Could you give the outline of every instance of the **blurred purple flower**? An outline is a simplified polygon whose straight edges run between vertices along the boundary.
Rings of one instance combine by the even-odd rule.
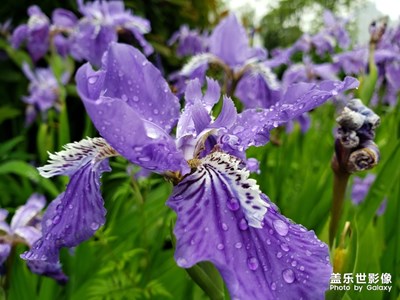
[[[220,100],[220,88],[217,82],[207,78],[207,87],[203,94],[200,80],[189,81],[185,94],[185,108],[181,113],[178,99],[172,94],[166,82],[157,69],[135,48],[121,44],[112,44],[103,59],[103,67],[96,72],[88,63],[81,67],[76,76],[78,91],[89,115],[103,138],[89,139],[67,145],[64,151],[50,155],[49,164],[39,169],[42,175],[48,177],[65,174],[70,176],[70,181],[65,192],[51,204],[44,217],[44,234],[49,240],[41,239],[30,252],[23,254],[24,258],[38,264],[59,262],[58,253],[61,247],[74,247],[91,236],[105,221],[105,213],[99,187],[101,172],[109,170],[106,158],[120,154],[136,165],[168,177],[175,183],[174,191],[167,204],[177,212],[178,217],[174,232],[177,239],[175,258],[179,266],[187,268],[201,261],[211,261],[219,270],[233,298],[253,299],[311,297],[321,299],[327,287],[332,269],[329,263],[329,252],[327,246],[316,238],[314,233],[280,215],[277,208],[260,190],[255,180],[249,178],[244,150],[253,145],[262,145],[268,142],[270,130],[323,103],[333,95],[357,85],[356,79],[346,78],[345,82],[323,82],[318,85],[313,84],[299,85],[291,89],[281,103],[268,109],[246,110],[238,115],[231,99],[223,96],[221,113],[214,119],[211,114],[213,106]],[[49,261],[38,261],[34,255],[44,255],[49,256]],[[176,138],[170,135],[172,128],[177,123]]]
[[[24,102],[28,104],[27,111],[26,123],[29,125],[34,119],[37,112],[45,112],[53,107],[58,109],[57,101],[59,98],[59,84],[52,71],[50,68],[38,68],[32,71],[28,64],[24,63],[22,68],[25,75],[30,81],[29,88],[29,96],[25,96],[22,98]],[[69,73],[65,73],[61,79],[61,83],[65,84],[68,82],[70,75]]]
[[[353,204],[358,205],[364,201],[373,182],[375,181],[376,175],[372,174],[368,174],[365,178],[357,177],[354,178],[352,190],[351,195],[351,197]]]
[[[206,52],[208,43],[207,38],[207,34],[205,33],[201,34],[197,29],[192,30],[186,25],[182,25],[179,30],[180,31],[175,32],[169,40],[167,45],[171,46],[177,42],[178,42],[178,46],[176,52],[178,57],[188,56],[192,56],[201,53]]]
[[[355,205],[359,205],[364,202],[365,199],[368,194],[371,187],[376,178],[376,174],[368,174],[365,178],[357,177],[354,178],[353,183],[351,194],[351,199],[353,204]],[[384,198],[376,212],[376,215],[379,216],[383,215],[386,210],[387,204],[387,198]]]
[[[11,39],[11,43],[14,48],[19,48],[21,44],[25,42],[27,48],[33,60],[36,61],[43,57],[48,50],[49,46],[49,41],[50,21],[48,17],[42,12],[38,6],[34,5],[28,8],[28,12],[29,18],[28,23],[18,26],[13,32]]]
[[[130,10],[125,10],[123,1],[104,1],[100,0],[84,4],[82,0],[78,0],[79,10],[84,17],[80,21],[71,35],[71,53],[74,58],[80,60],[88,60],[92,65],[101,66],[101,58],[111,42],[116,42],[118,39],[118,32],[126,31],[131,33],[142,48],[146,55],[153,53],[153,48],[145,39],[143,35],[151,31],[149,20],[136,16],[134,16]]]
[[[17,209],[11,221],[10,226],[5,220],[8,214],[8,210],[0,209],[0,229],[3,233],[0,237],[0,266],[4,263],[10,254],[11,249],[15,244],[24,243],[31,247],[42,237],[40,222],[41,218],[39,214],[44,207],[46,203],[44,196],[37,194],[32,194],[25,204]],[[66,276],[62,273],[61,266],[57,265],[48,266],[47,271],[51,269],[52,272],[47,272],[46,276],[48,275],[62,283],[66,281]],[[35,257],[39,260],[45,260],[45,257]],[[30,263],[28,261],[28,265],[31,269],[33,268]]]

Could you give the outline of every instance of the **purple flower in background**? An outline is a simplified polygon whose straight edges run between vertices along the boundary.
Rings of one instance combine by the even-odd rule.
[[[121,44],[112,44],[102,60],[103,65],[97,72],[87,63],[79,69],[76,76],[78,90],[86,109],[94,124],[103,138],[87,139],[78,143],[68,144],[62,152],[50,155],[49,164],[39,169],[41,174],[47,177],[64,174],[70,176],[70,181],[65,192],[50,205],[43,219],[43,234],[50,238],[40,240],[22,257],[39,265],[49,262],[59,264],[58,253],[61,247],[74,247],[91,236],[105,221],[105,211],[99,185],[101,173],[109,170],[107,158],[119,154],[138,166],[170,178],[175,184],[173,192],[167,204],[176,211],[178,217],[174,232],[177,239],[175,258],[179,266],[187,268],[201,261],[211,261],[219,270],[226,283],[232,298],[250,299],[298,299],[299,297],[321,299],[328,286],[331,270],[327,246],[316,238],[314,233],[292,222],[280,214],[277,208],[260,190],[255,180],[249,178],[249,172],[246,168],[245,149],[252,145],[262,145],[268,142],[270,130],[323,103],[333,95],[356,86],[356,79],[348,78],[343,82],[329,82],[300,85],[293,88],[281,104],[265,109],[250,109],[238,114],[231,99],[223,96],[221,113],[215,119],[211,114],[213,106],[220,100],[220,87],[216,81],[207,78],[207,87],[203,94],[200,80],[194,80],[188,84],[185,94],[185,108],[181,113],[179,101],[171,92],[167,83],[156,68],[135,48]],[[177,124],[176,137],[170,135],[172,128]],[[41,261],[36,258],[46,254],[48,260]]]
[[[349,34],[346,29],[345,26],[347,24],[348,20],[341,18],[335,16],[331,11],[325,9],[324,14],[324,19],[325,31],[335,38],[339,46],[343,49],[345,49],[349,47],[351,41],[350,38]]]
[[[26,119],[26,123],[29,125],[33,121],[36,116],[37,112],[45,112],[53,107],[57,109],[58,108],[57,101],[59,98],[59,84],[51,69],[49,68],[36,68],[33,73],[28,64],[24,63],[22,68],[25,75],[30,81],[29,88],[29,96],[25,96],[22,98],[24,102],[28,104]],[[61,83],[65,84],[68,82],[70,75],[69,73],[65,73],[61,79]]]
[[[206,51],[208,42],[206,33],[201,34],[197,29],[192,30],[186,25],[182,25],[179,30],[180,31],[175,32],[169,40],[167,45],[171,46],[177,42],[178,42],[178,46],[176,52],[178,57],[188,56],[192,56]]]
[[[358,205],[363,202],[368,193],[369,190],[373,182],[375,181],[376,175],[372,174],[368,174],[364,179],[359,177],[355,177],[353,183],[352,191],[351,193],[351,197],[353,204]]]
[[[38,6],[34,5],[28,8],[28,12],[29,18],[28,23],[18,26],[14,31],[11,38],[11,43],[14,48],[19,48],[21,44],[25,42],[27,48],[33,60],[36,61],[43,57],[48,50],[49,46],[49,39],[50,21],[48,17],[42,12]]]
[[[45,199],[42,195],[34,194],[27,200],[27,203],[17,209],[11,221],[10,226],[6,221],[8,211],[4,209],[0,209],[0,232],[4,232],[0,236],[0,265],[2,265],[8,257],[11,249],[14,244],[21,243],[25,243],[30,246],[41,237],[41,233],[39,223],[40,219],[38,215],[44,207],[46,203]]]
[[[354,178],[353,183],[351,194],[351,199],[353,204],[355,205],[359,205],[364,202],[365,199],[368,194],[371,187],[376,178],[376,174],[368,174],[365,178],[357,177]],[[379,216],[383,215],[386,210],[387,204],[387,198],[384,198],[376,212],[376,215]]]
[[[21,243],[26,244],[30,247],[42,237],[41,226],[40,222],[42,218],[38,215],[44,207],[46,203],[44,196],[37,194],[32,194],[25,204],[17,209],[11,221],[10,226],[5,220],[8,214],[8,210],[0,209],[0,232],[4,232],[0,236],[0,266],[4,263],[10,254],[11,248],[15,245]],[[46,270],[44,266],[40,266],[42,273],[55,279],[62,283],[66,281],[66,278],[61,269],[61,265],[57,264],[52,266],[47,266]],[[35,265],[28,262],[28,265],[33,272],[35,272]],[[45,259],[45,257],[38,257],[39,261]]]
[[[149,20],[136,16],[134,16],[130,10],[125,10],[123,1],[104,1],[100,0],[84,4],[82,0],[78,0],[79,10],[84,17],[80,19],[78,24],[72,33],[71,37],[71,53],[74,58],[80,60],[88,60],[92,65],[101,66],[101,58],[111,42],[116,42],[118,39],[118,33],[124,31],[131,33],[142,48],[145,54],[149,55],[153,52],[153,48],[145,39],[143,35],[151,31]]]
[[[255,48],[251,47],[244,27],[239,22],[237,18],[234,14],[231,14],[223,19],[213,30],[208,39],[208,51],[197,55],[191,58],[187,64],[183,68],[181,72],[183,76],[189,77],[200,68],[206,66],[210,63],[214,63],[220,65],[227,72],[240,70],[246,65],[266,58],[266,51],[261,48]]]

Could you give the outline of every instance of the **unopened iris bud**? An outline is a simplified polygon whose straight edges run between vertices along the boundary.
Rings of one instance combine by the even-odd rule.
[[[377,165],[379,161],[380,157],[380,153],[378,147],[373,141],[369,140],[364,143],[360,149],[355,151],[350,154],[347,165],[347,170],[351,173],[358,172],[370,169]]]
[[[386,16],[378,20],[372,22],[369,27],[370,37],[370,44],[378,44],[386,30],[387,27],[388,17]]]

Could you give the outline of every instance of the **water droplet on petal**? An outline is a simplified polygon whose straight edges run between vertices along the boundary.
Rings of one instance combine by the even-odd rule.
[[[132,96],[134,97],[132,98],[134,102],[138,102],[139,100],[140,99],[136,96]]]
[[[226,223],[222,223],[221,226],[224,231],[227,231],[229,228],[227,224]]]
[[[287,269],[282,272],[282,276],[283,278],[286,283],[293,283],[295,279],[295,275],[293,271],[294,270],[288,269]]]
[[[224,249],[224,245],[221,243],[220,242],[217,246],[218,251],[219,250],[223,250]]]
[[[128,98],[126,94],[125,94],[121,95],[121,97],[122,101],[127,102],[128,100]]]
[[[282,257],[282,253],[280,252],[278,252],[276,256],[277,258],[281,258]]]
[[[305,267],[304,266],[300,266],[299,270],[300,269],[302,271],[306,270],[305,269]]]
[[[281,249],[286,252],[290,251],[289,250],[289,246],[285,243],[282,243],[281,245]]]
[[[240,126],[236,126],[233,130],[233,134],[237,134],[243,132],[244,128],[245,127],[243,127],[239,125]]]
[[[227,207],[232,211],[234,211],[238,210],[240,206],[238,201],[237,198],[233,197],[229,199],[227,203]]]
[[[93,77],[89,77],[88,80],[89,84],[95,84],[97,82],[98,78],[98,76],[91,76]]]
[[[294,267],[297,265],[297,261],[292,261],[291,265]]]
[[[270,238],[269,240],[268,238],[266,242],[269,246],[271,243]]]
[[[52,219],[52,223],[54,224],[58,224],[60,221],[61,217],[58,215],[57,215]]]
[[[98,223],[94,222],[92,222],[90,226],[90,227],[92,230],[96,230],[100,227]]]
[[[250,257],[247,261],[247,264],[250,270],[256,270],[258,268],[259,264],[258,259],[254,257]]]
[[[271,285],[271,289],[274,290],[276,290],[276,284],[274,281]]]
[[[289,229],[287,224],[284,221],[280,220],[275,220],[273,223],[273,225],[278,234],[282,236],[286,236],[288,232]]]
[[[188,261],[184,258],[181,257],[177,259],[177,262],[178,266],[182,267],[186,267],[188,262],[186,262]]]
[[[73,205],[71,204],[69,204],[68,207],[69,209],[73,209]]]
[[[239,223],[239,228],[244,231],[245,230],[249,229],[248,228],[248,225],[246,220],[243,218],[242,218]]]
[[[242,243],[238,242],[235,244],[235,248],[239,249],[242,248]]]
[[[312,252],[308,250],[306,250],[306,254],[307,256],[311,256],[312,254]]]

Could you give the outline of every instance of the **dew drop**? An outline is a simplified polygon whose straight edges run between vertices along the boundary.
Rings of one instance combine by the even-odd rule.
[[[294,267],[296,267],[297,263],[297,261],[292,261],[291,265]]]
[[[98,223],[94,222],[92,222],[90,226],[90,227],[92,230],[96,230],[100,227]]]
[[[121,97],[122,101],[127,102],[128,100],[128,98],[126,94],[125,94],[121,95]]]
[[[305,269],[305,267],[304,266],[300,266],[299,270],[300,269],[302,271],[306,270]]]
[[[233,134],[237,134],[243,132],[244,128],[245,127],[240,126],[236,126],[233,130]]]
[[[218,251],[219,250],[223,250],[224,249],[224,245],[221,243],[220,242],[217,246]]]
[[[277,258],[281,258],[282,257],[282,253],[280,252],[278,252],[276,256]]]
[[[191,245],[194,245],[195,244],[195,240],[193,238],[190,242]]]
[[[290,251],[289,250],[289,246],[285,243],[282,243],[281,245],[281,249],[286,252]]]
[[[271,289],[274,290],[276,290],[276,284],[274,281],[271,285]]]
[[[132,96],[134,97],[132,98],[134,102],[138,102],[139,100],[140,99],[136,96]]]
[[[243,218],[239,221],[239,226],[240,230],[244,230],[243,231],[248,229],[248,225],[246,220]]]
[[[204,230],[205,232],[209,232],[209,228],[207,227],[205,227]]]
[[[47,256],[43,254],[41,257],[42,262],[43,261],[47,260]]]
[[[306,254],[307,256],[311,256],[312,254],[312,252],[308,250],[306,250]]]
[[[242,243],[238,242],[235,244],[235,248],[237,249],[241,249],[242,247]]]
[[[281,220],[275,220],[273,223],[273,225],[278,234],[282,236],[286,236],[288,232],[289,229],[287,224]]]
[[[287,269],[282,272],[282,276],[283,278],[286,283],[293,283],[295,279],[295,275],[293,271],[294,270],[288,269]]]
[[[68,207],[68,209],[73,209],[73,205],[71,204],[69,204]]]
[[[156,116],[159,112],[157,109],[154,109],[153,112]]]
[[[252,257],[251,257],[247,260],[247,264],[249,269],[254,271],[255,270],[259,267],[259,263],[257,259],[258,258]]]
[[[97,82],[98,78],[98,76],[91,76],[93,77],[89,77],[88,80],[89,84],[95,84]]]
[[[186,267],[188,262],[186,262],[188,261],[184,258],[181,257],[177,259],[177,262],[178,266],[182,267]]]
[[[58,224],[60,221],[61,217],[58,215],[57,215],[52,219],[52,223],[54,224]]]
[[[335,96],[339,93],[335,90],[334,90],[331,92],[333,96]]]
[[[326,261],[330,262],[328,261],[330,261],[330,257],[328,256],[325,257]]]
[[[270,238],[269,240],[268,238],[266,242],[269,246],[271,243]]]
[[[238,201],[237,198],[233,197],[229,199],[227,203],[227,207],[232,211],[234,211],[238,210],[240,206]]]
[[[224,231],[227,231],[229,228],[227,224],[226,223],[222,223],[221,226]]]

